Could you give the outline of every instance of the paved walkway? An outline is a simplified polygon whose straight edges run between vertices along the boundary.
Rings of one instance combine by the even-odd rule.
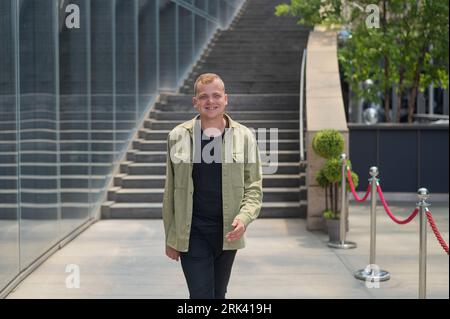
[[[393,223],[379,206],[378,211],[377,264],[391,273],[391,280],[381,283],[379,288],[367,289],[364,283],[353,278],[353,271],[367,266],[369,257],[369,208],[356,203],[350,206],[350,229],[348,239],[357,243],[358,248],[350,250],[335,250],[327,247],[327,235],[321,232],[309,232],[305,230],[305,219],[258,219],[248,229],[248,247],[238,253],[229,286],[228,298],[418,298],[418,220],[403,226]],[[180,264],[169,260],[164,254],[162,220],[108,220],[96,223],[77,238],[51,257],[13,291],[7,298],[187,298],[188,294]],[[428,263],[427,292],[428,298],[449,298],[449,259],[435,239],[433,234],[429,229],[428,238]],[[430,208],[445,239],[449,240],[449,209],[448,204],[434,205]],[[79,265],[80,274],[80,288],[66,288],[66,278],[71,274],[64,272],[69,264]],[[390,203],[393,212],[400,217],[408,216],[412,207]]]

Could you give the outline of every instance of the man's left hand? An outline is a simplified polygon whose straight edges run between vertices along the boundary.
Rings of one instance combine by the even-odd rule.
[[[226,234],[226,238],[229,242],[240,239],[245,232],[245,226],[243,222],[239,219],[237,218],[233,221],[232,225],[234,228],[234,230]]]

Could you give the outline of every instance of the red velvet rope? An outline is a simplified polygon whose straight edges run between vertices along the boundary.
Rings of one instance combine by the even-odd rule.
[[[351,191],[354,197],[358,202],[362,202],[366,201],[370,193],[371,186],[369,182],[367,189],[365,196],[361,199],[356,192],[353,181],[351,176],[351,172],[349,168],[347,168],[347,176],[349,183]]]
[[[432,214],[427,208],[426,210],[426,215],[429,223],[438,241],[446,253],[449,254],[449,250],[448,246],[442,237],[442,236],[439,231],[432,216]]]
[[[398,224],[406,224],[413,220],[416,216],[418,213],[418,208],[416,208],[408,218],[404,220],[400,220],[395,217],[390,210],[387,203],[386,202],[382,192],[382,190],[379,184],[377,184],[377,190],[379,194],[381,201],[386,212],[392,220]]]

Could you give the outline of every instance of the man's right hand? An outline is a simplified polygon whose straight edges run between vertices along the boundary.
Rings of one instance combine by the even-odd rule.
[[[169,246],[166,246],[166,255],[170,258],[174,260],[178,261],[179,259],[180,254],[179,251],[178,251],[173,248]]]

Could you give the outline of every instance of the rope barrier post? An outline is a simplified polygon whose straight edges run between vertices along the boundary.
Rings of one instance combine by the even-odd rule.
[[[420,225],[420,233],[419,256],[419,299],[426,299],[426,274],[427,252],[427,220],[426,211],[430,204],[426,201],[429,197],[429,191],[425,188],[420,188],[417,193],[419,201],[416,205],[419,207]]]
[[[341,200],[340,223],[340,230],[339,241],[329,241],[328,246],[332,248],[345,249],[349,249],[356,248],[356,243],[345,240],[346,234],[346,230],[347,214],[346,216],[347,208],[346,206],[347,202],[346,179],[347,163],[347,158],[344,152],[340,157],[341,162],[342,166],[341,175],[342,175],[341,182]]]
[[[370,221],[371,219],[370,228],[370,263],[365,269],[361,269],[356,272],[354,276],[358,279],[373,283],[376,282],[386,281],[390,279],[390,273],[384,270],[381,270],[377,264],[376,266],[376,216],[377,194],[377,188],[379,179],[377,177],[379,173],[378,168],[374,166],[370,168],[370,175],[372,176],[369,180],[371,187],[371,204]]]

